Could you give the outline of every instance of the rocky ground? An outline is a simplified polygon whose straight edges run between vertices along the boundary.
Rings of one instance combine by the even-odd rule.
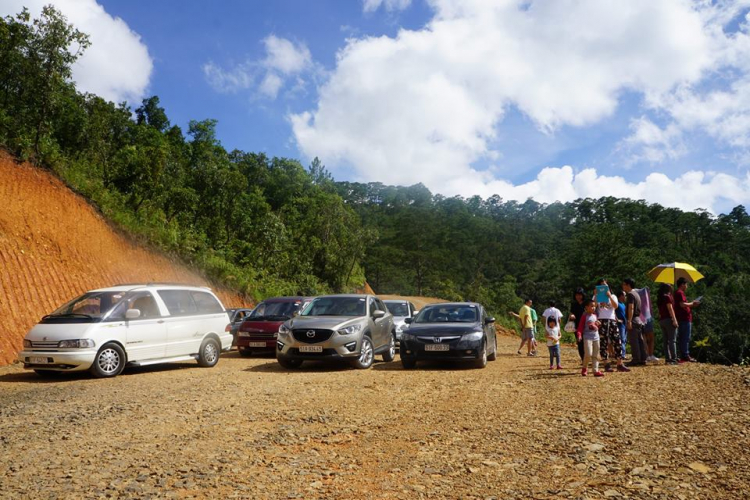
[[[404,371],[398,363],[378,363],[368,371],[311,364],[294,371],[283,371],[272,358],[241,358],[235,353],[226,354],[214,369],[202,369],[191,363],[129,370],[115,379],[95,380],[85,376],[69,376],[48,382],[15,366],[0,369],[0,498],[91,498],[95,497],[324,498],[746,498],[750,497],[750,374],[745,369],[702,365],[652,366],[598,379],[580,377],[573,349],[564,349],[565,371],[547,371],[545,359],[516,356],[516,339],[500,336],[501,357],[483,370],[436,364],[421,366],[415,371]]]

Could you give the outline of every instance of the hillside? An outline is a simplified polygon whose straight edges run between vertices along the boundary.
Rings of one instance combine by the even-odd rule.
[[[89,289],[127,282],[166,281],[206,285],[206,279],[184,265],[161,254],[133,243],[113,229],[88,202],[70,190],[58,179],[45,171],[26,164],[16,164],[9,156],[0,156],[0,198],[4,207],[0,210],[0,316],[0,365],[12,362],[26,332],[43,315],[50,312],[67,300]],[[226,307],[245,304],[240,296],[218,288],[217,292]]]

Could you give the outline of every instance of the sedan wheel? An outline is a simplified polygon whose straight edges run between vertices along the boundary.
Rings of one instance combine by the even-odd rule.
[[[356,359],[353,364],[356,368],[361,369],[365,369],[369,368],[372,364],[374,360],[374,352],[372,342],[368,336],[363,336],[359,358]]]
[[[386,362],[392,362],[395,358],[396,352],[395,337],[391,334],[388,349],[383,355],[383,360]]]

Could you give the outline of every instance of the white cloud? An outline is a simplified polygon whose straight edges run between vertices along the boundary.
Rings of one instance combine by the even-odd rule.
[[[726,64],[750,64],[750,42],[724,33],[723,26],[742,10],[731,0],[715,4],[701,0],[607,0],[429,0],[435,16],[422,30],[401,30],[397,36],[351,38],[337,56],[336,67],[320,90],[316,108],[289,116],[298,147],[306,157],[320,156],[330,168],[352,168],[359,180],[406,184],[423,182],[434,191],[449,194],[490,194],[494,191],[543,193],[532,188],[547,178],[537,179],[535,185],[512,186],[485,171],[477,172],[474,165],[498,154],[492,150],[497,128],[509,107],[516,107],[547,134],[566,126],[592,126],[613,115],[624,92],[640,94],[647,111],[667,109],[667,125],[660,129],[647,115],[632,122],[633,135],[623,143],[642,160],[656,162],[679,157],[685,150],[681,124],[668,119],[687,108],[689,91]],[[730,113],[728,107],[712,124],[720,124],[713,133],[738,145],[750,121]],[[676,205],[672,196],[645,186],[636,188],[647,194],[662,193],[658,199]],[[703,188],[723,183],[721,176],[702,179]],[[599,178],[598,184],[618,186],[617,178]],[[382,1],[365,2],[365,7],[379,8]],[[695,111],[700,114],[710,112],[710,105]],[[684,105],[667,107],[671,101]],[[657,185],[662,179],[649,179]]]
[[[146,46],[138,35],[120,18],[111,16],[94,0],[4,0],[0,5],[0,16],[13,15],[19,13],[25,5],[33,17],[39,17],[43,6],[53,4],[76,28],[90,36],[91,45],[73,66],[73,78],[79,91],[90,92],[115,102],[128,101],[135,104],[145,96],[153,68],[153,63]]]
[[[377,10],[382,6],[388,11],[404,10],[411,4],[411,0],[364,0],[363,4],[363,8],[364,12],[373,12]]]
[[[651,173],[643,181],[631,182],[620,176],[598,175],[595,169],[585,169],[576,173],[570,165],[558,168],[547,167],[541,170],[535,179],[526,183],[515,185],[505,181],[488,179],[480,187],[469,178],[452,180],[449,191],[459,193],[469,190],[486,198],[496,193],[504,199],[524,201],[530,197],[542,203],[551,203],[557,201],[567,202],[582,198],[596,198],[607,196],[620,198],[643,199],[647,201],[685,210],[704,209],[717,213],[729,206],[745,203],[750,199],[750,172],[743,177],[710,172],[690,171],[672,179],[661,173]],[[482,175],[473,171],[472,175]]]
[[[280,91],[291,77],[295,83],[295,89],[304,84],[304,80],[299,76],[316,69],[309,48],[303,43],[295,43],[287,39],[270,35],[262,40],[265,48],[265,57],[259,60],[248,60],[229,69],[223,69],[211,61],[203,66],[204,74],[208,83],[217,91],[227,93],[251,89],[258,94],[269,99],[275,99]]]

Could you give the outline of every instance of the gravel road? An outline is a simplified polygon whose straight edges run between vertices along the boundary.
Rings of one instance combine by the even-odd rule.
[[[0,368],[0,498],[92,498],[96,497],[249,498],[744,498],[750,497],[750,373],[746,369],[702,365],[654,366],[596,379],[579,375],[573,349],[563,348],[565,371],[547,371],[545,359],[516,356],[516,338],[499,337],[502,355],[484,370],[435,364],[404,372],[399,363],[376,363],[371,370],[359,371],[343,366],[307,365],[296,371],[283,371],[272,358],[241,358],[235,353],[225,354],[214,369],[202,369],[191,363],[128,370],[116,379],[95,380],[85,376],[69,376],[49,381],[14,366]]]

